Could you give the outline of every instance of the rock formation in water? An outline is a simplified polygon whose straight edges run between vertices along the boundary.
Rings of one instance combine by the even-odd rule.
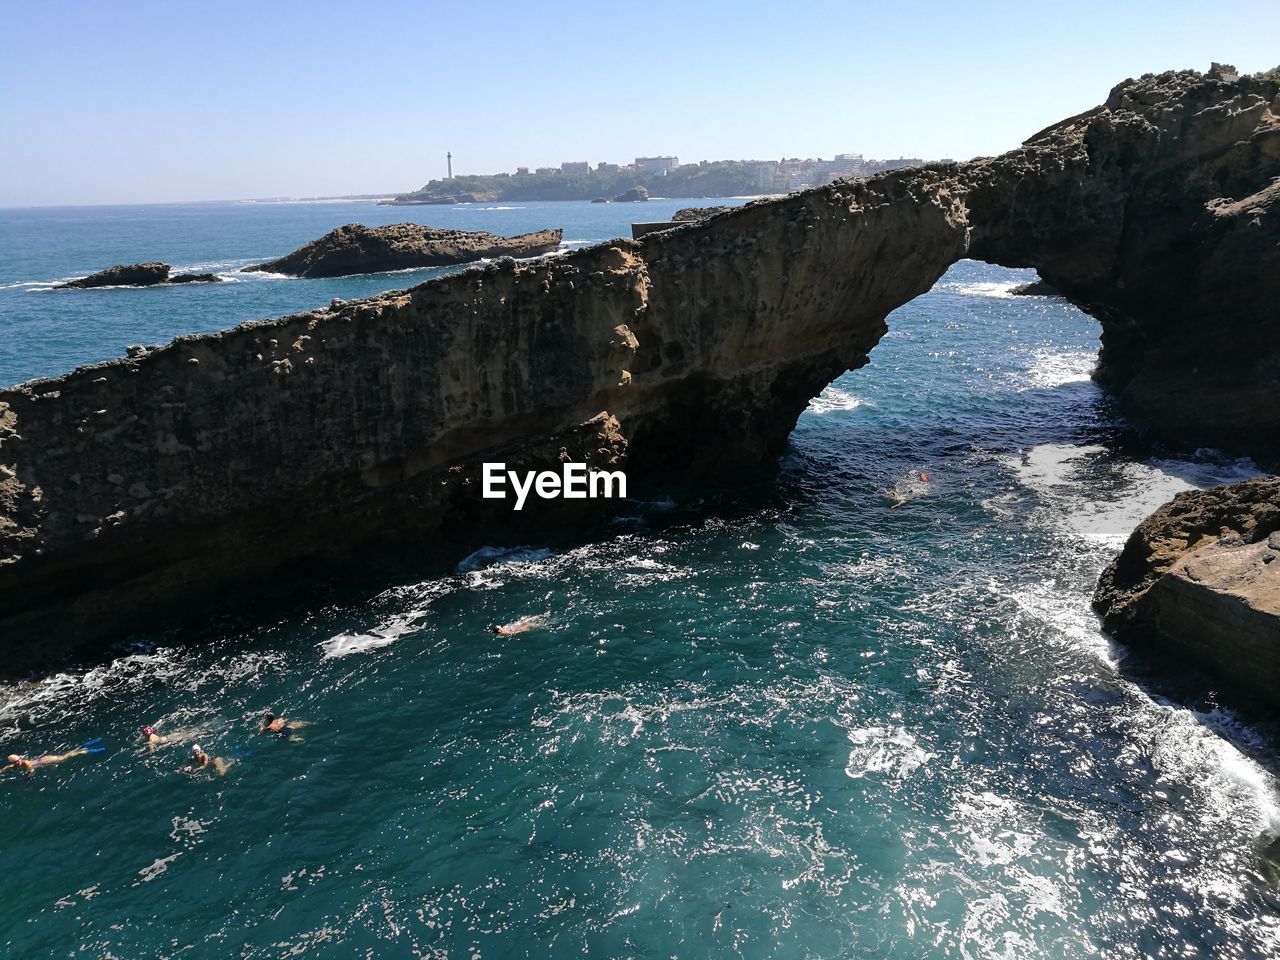
[[[1167,437],[1280,460],[1280,154],[1280,72],[1244,78],[1217,63],[1207,74],[1186,71],[1147,76],[1117,85],[1103,105],[1048,128],[1008,155],[963,166],[957,173],[966,184],[973,257],[1010,266],[1035,267],[1043,279],[1102,323],[1102,346],[1096,378],[1117,393],[1123,410],[1135,423]]]
[[[611,202],[640,202],[649,200],[649,194],[646,188],[642,186],[636,186],[614,197]]]
[[[519,542],[533,526],[572,531],[610,512],[607,501],[553,501],[513,515],[509,503],[480,498],[479,465],[498,459],[519,470],[556,468],[565,458],[627,469],[630,495],[643,500],[772,468],[807,402],[837,375],[866,363],[891,311],[927,289],[964,255],[1032,268],[1101,320],[1104,375],[1137,422],[1196,443],[1211,442],[1261,456],[1277,441],[1279,341],[1275,334],[1278,122],[1273,80],[1217,73],[1148,76],[1116,87],[1104,106],[1057,125],[1004,157],[900,170],[756,203],[635,241],[616,240],[557,258],[520,263],[504,260],[400,291],[209,335],[182,337],[163,347],[0,392],[0,630],[12,656],[114,631],[126,611],[133,627],[172,622],[231,595],[240,602],[298,565],[355,570],[399,545],[417,555],[460,551],[482,542]]]
[[[57,285],[53,289],[82,289],[125,286],[141,287],[194,282],[221,282],[222,278],[212,274],[190,274],[170,275],[171,266],[161,262],[147,262],[129,265],[116,265],[82,278]]]
[[[429,227],[411,222],[371,228],[356,223],[343,226],[279,259],[243,268],[247,271],[269,272],[304,278],[330,277],[450,265],[506,256],[529,257],[557,251],[562,237],[561,229],[545,230],[513,237],[502,237],[483,232],[472,232]]]
[[[1103,573],[1094,600],[1106,629],[1123,642],[1154,647],[1171,653],[1170,662],[1193,664],[1218,679],[1228,691],[1241,696],[1253,705],[1273,709],[1280,704],[1280,477],[1263,477],[1207,490],[1184,492],[1159,509],[1133,532],[1119,557]]]

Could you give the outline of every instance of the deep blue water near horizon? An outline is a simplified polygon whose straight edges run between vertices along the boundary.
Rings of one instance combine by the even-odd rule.
[[[868,368],[838,378],[800,419],[770,504],[721,514],[656,504],[603,540],[571,550],[480,551],[451,575],[405,583],[363,601],[315,607],[265,628],[227,627],[199,648],[145,636],[107,665],[0,690],[0,750],[40,754],[101,736],[108,752],[0,781],[0,946],[11,957],[673,957],[882,958],[1271,957],[1280,954],[1280,900],[1255,851],[1280,830],[1275,753],[1226,710],[1168,704],[1128,679],[1087,605],[1097,574],[1140,518],[1179,490],[1251,474],[1253,465],[1211,453],[1136,453],[1108,400],[1087,377],[1097,350],[1097,324],[1060,301],[1007,294],[1028,273],[962,261],[930,292],[895,312]],[[563,225],[566,239],[587,242],[624,234],[631,218],[671,211],[650,205],[526,204],[517,209],[231,204],[0,213],[0,383],[59,372],[146,343],[419,282],[429,271],[329,281],[254,280],[195,288],[48,293],[49,281],[140,258],[223,271],[287,251],[341,223],[407,220],[504,232]],[[195,739],[218,756],[250,751],[220,779],[176,772]],[[268,707],[310,723],[292,743],[255,737],[255,719]],[[496,638],[490,625],[545,611],[546,629]],[[183,741],[147,754],[134,737],[147,722]]]

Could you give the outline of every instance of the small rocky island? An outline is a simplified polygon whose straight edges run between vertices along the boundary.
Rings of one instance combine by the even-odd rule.
[[[552,229],[511,237],[496,236],[485,232],[473,232],[435,228],[409,222],[372,228],[357,224],[345,225],[281,258],[244,268],[245,271],[278,273],[300,278],[332,277],[426,267],[444,266],[507,256],[521,258],[536,256],[557,251],[562,238],[562,229]]]
[[[222,282],[222,278],[210,273],[171,275],[171,265],[161,262],[146,262],[129,265],[115,265],[85,277],[56,285],[53,289],[86,289],[108,287],[144,287],[173,284]]]
[[[1181,494],[1154,512],[1132,533],[1119,557],[1103,572],[1093,601],[1105,628],[1120,641],[1169,652],[1172,662],[1185,662],[1216,678],[1245,705],[1273,709],[1280,686],[1280,477],[1271,476]]]

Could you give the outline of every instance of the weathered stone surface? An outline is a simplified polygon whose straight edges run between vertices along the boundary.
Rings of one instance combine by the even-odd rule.
[[[649,194],[646,188],[642,186],[636,186],[614,197],[612,202],[634,202],[647,201],[649,198]]]
[[[1048,128],[1005,157],[965,165],[958,173],[967,185],[972,257],[1012,266],[1036,267],[1041,277],[1102,323],[1102,349],[1095,377],[1117,393],[1124,413],[1144,428],[1169,437],[1280,460],[1280,109],[1276,75],[1241,77],[1220,64],[1208,74],[1184,71],[1151,75],[1117,85],[1102,106]]]
[[[689,207],[678,210],[672,215],[671,220],[681,222],[695,222],[734,209],[733,207],[724,205],[705,207]]]
[[[116,265],[82,278],[57,285],[54,289],[82,289],[112,286],[147,286],[165,283],[169,281],[170,265],[159,262],[147,262],[129,265]]]
[[[74,628],[86,639],[115,629],[124,610],[137,625],[145,612],[164,622],[234,589],[238,600],[301,560],[353,564],[397,544],[421,552],[520,538],[536,522],[576,530],[608,505],[566,503],[513,516],[508,504],[478,499],[474,477],[481,461],[502,459],[518,470],[556,464],[562,454],[626,467],[633,497],[651,498],[685,486],[732,482],[774,465],[800,412],[833,377],[866,363],[891,311],[929,288],[952,262],[966,255],[1031,268],[1101,319],[1106,377],[1138,422],[1194,442],[1220,442],[1261,457],[1277,442],[1279,338],[1275,337],[1277,121],[1265,78],[1176,73],[1122,83],[1103,106],[1056,126],[1005,157],[897,171],[753,204],[635,241],[617,240],[551,260],[504,261],[396,292],[175,343],[0,392],[0,632],[14,657]]]
[[[1016,296],[1062,297],[1061,292],[1043,280],[1037,280],[1012,288],[1011,293]]]
[[[455,264],[505,256],[526,257],[553,252],[558,249],[562,236],[561,229],[548,230],[512,237],[502,237],[482,232],[471,232],[429,227],[410,222],[371,228],[355,223],[343,226],[279,259],[244,268],[248,271],[269,272],[307,278],[339,276]]]
[[[1169,652],[1172,665],[1189,663],[1217,677],[1227,691],[1270,710],[1280,706],[1280,477],[1266,477],[1179,495],[1136,528],[1119,557],[1103,572],[1094,600],[1106,628],[1120,640]]]

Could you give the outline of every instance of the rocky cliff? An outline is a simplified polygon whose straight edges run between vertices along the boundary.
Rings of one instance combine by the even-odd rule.
[[[1241,78],[1232,68],[1215,64],[1207,74],[1185,71],[1148,76],[1117,85],[1103,105],[1038,133],[1021,149],[996,159],[968,164],[960,173],[968,187],[971,256],[1007,265],[1035,267],[1047,282],[1102,323],[1102,346],[1096,378],[1116,391],[1126,414],[1139,425],[1173,439],[1249,453],[1272,462],[1280,459],[1280,125],[1280,73]]]
[[[480,463],[504,459],[513,470],[552,467],[567,458],[627,469],[632,497],[651,498],[682,487],[735,482],[746,472],[772,468],[805,404],[838,374],[866,363],[891,311],[926,290],[961,256],[1032,267],[1102,321],[1105,375],[1140,421],[1194,442],[1227,442],[1248,453],[1270,448],[1277,414],[1275,312],[1274,254],[1277,107],[1266,78],[1229,78],[1219,74],[1167,73],[1121,84],[1102,107],[1056,126],[1005,157],[898,171],[757,203],[635,241],[619,240],[545,261],[496,263],[377,297],[202,336],[0,392],[0,628],[15,664],[20,650],[50,652],[51,636],[88,638],[115,630],[124,610],[134,626],[194,613],[232,590],[238,600],[301,563],[357,567],[400,543],[419,553],[524,536],[531,523],[579,530],[610,505],[565,501],[513,516],[509,504],[478,497]]]
[[[1215,677],[1228,692],[1256,706],[1272,710],[1280,704],[1280,477],[1266,477],[1180,495],[1154,513],[1133,532],[1120,556],[1103,572],[1094,601],[1106,628],[1122,641],[1169,651],[1171,663],[1190,663]]]
[[[410,222],[371,228],[356,223],[343,226],[283,257],[262,264],[246,267],[246,271],[270,272],[305,278],[330,277],[457,264],[506,256],[527,257],[553,252],[559,248],[563,232],[559,229],[545,230],[513,237],[502,237],[483,232],[472,232],[429,227]]]

